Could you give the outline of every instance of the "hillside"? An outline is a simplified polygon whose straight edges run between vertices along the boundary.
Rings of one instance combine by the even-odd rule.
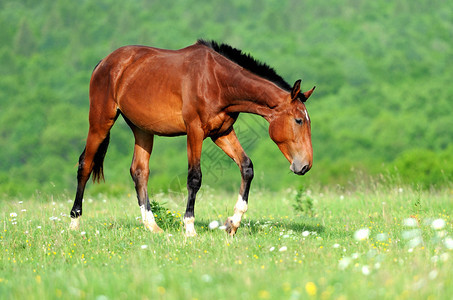
[[[301,77],[304,89],[316,85],[316,91],[307,104],[311,119],[315,160],[313,170],[302,178],[290,174],[287,162],[268,136],[266,122],[258,117],[241,115],[236,129],[244,147],[254,162],[256,173],[254,185],[275,190],[302,184],[345,184],[353,177],[376,176],[383,173],[398,177],[403,182],[425,186],[449,184],[453,179],[453,69],[453,3],[446,1],[401,1],[393,2],[356,0],[302,1],[267,1],[265,5],[257,1],[212,1],[202,5],[195,1],[144,1],[120,2],[111,0],[89,1],[7,1],[0,2],[0,158],[0,194],[29,194],[36,191],[72,193],[75,187],[76,163],[83,148],[88,126],[88,85],[92,69],[98,61],[115,49],[125,44],[141,44],[170,49],[178,49],[194,43],[199,37],[224,42],[241,49],[273,67],[290,83]],[[177,189],[185,185],[186,168],[185,137],[175,138],[157,138],[150,165],[151,173],[150,185],[154,191]],[[119,120],[113,129],[105,166],[107,183],[92,190],[121,194],[124,188],[132,189],[129,171],[134,139],[125,122]],[[219,188],[238,189],[240,177],[236,167],[209,141],[205,141],[203,158],[204,184]]]

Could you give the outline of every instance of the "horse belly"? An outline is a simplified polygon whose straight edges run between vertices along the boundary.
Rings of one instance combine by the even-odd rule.
[[[136,126],[149,133],[164,136],[174,136],[186,134],[186,127],[182,115],[182,106],[181,101],[176,97],[167,96],[161,98],[157,97],[151,97],[147,99],[122,99],[118,105],[120,110],[126,118]]]

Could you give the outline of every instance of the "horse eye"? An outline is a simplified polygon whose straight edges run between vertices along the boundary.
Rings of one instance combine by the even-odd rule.
[[[301,125],[302,123],[302,119],[296,118],[295,121],[298,125]]]

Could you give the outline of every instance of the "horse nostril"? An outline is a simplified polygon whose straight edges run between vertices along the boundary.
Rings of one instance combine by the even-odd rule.
[[[303,175],[309,171],[309,165],[307,164],[308,165],[304,165],[304,166],[300,172],[301,175]]]

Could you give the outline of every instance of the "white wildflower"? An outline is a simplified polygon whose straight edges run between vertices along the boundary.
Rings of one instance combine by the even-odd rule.
[[[287,251],[287,247],[286,246],[282,246],[279,250],[279,252],[283,252]]]
[[[306,237],[311,233],[308,231],[304,231],[303,233],[302,231],[302,236],[305,237]]]
[[[371,231],[367,228],[363,228],[358,230],[354,233],[354,239],[358,241],[360,241],[368,239],[370,232]]]
[[[371,259],[371,258],[375,257],[378,253],[376,250],[372,249],[370,249],[367,253],[367,257]]]
[[[206,282],[207,283],[212,282],[212,278],[209,274],[205,274],[201,276],[202,281]]]
[[[338,248],[341,246],[337,243],[336,242],[333,246],[333,248]]]
[[[87,232],[83,231],[80,233],[82,236],[86,235],[86,233]]]
[[[416,227],[417,225],[417,220],[414,218],[407,218],[403,220],[403,225],[409,227]]]
[[[449,237],[448,237],[444,239],[444,244],[446,248],[452,250],[453,248],[453,239]]]
[[[213,220],[215,221],[210,222],[208,226],[209,228],[209,229],[213,230],[219,227],[220,224],[219,223],[217,220]]]
[[[388,234],[386,233],[380,233],[376,235],[376,238],[377,240],[382,242],[387,240],[388,238]]]
[[[421,230],[419,229],[414,229],[412,230],[407,230],[402,232],[402,237],[405,239],[412,239],[421,235]]]
[[[415,290],[419,290],[423,288],[426,284],[426,279],[423,278],[419,280],[413,284],[413,289]]]
[[[347,257],[343,257],[343,258],[339,260],[339,262],[338,266],[340,270],[344,270],[348,267],[351,262],[351,258]]]
[[[431,272],[429,272],[428,276],[430,280],[432,280],[436,279],[436,278],[438,275],[438,271],[436,269],[432,270]]]
[[[439,230],[444,228],[446,224],[446,222],[442,219],[437,219],[432,222],[431,227],[435,230]]]
[[[275,250],[275,247],[272,247],[268,250],[271,252]]]
[[[141,249],[147,249],[148,247],[148,245],[141,245]]]
[[[410,248],[414,248],[419,245],[423,242],[422,238],[419,236],[418,236],[414,237],[414,238],[410,240],[408,244]]]
[[[361,270],[364,275],[367,276],[370,274],[370,270],[368,266],[367,265],[363,265]]]
[[[14,218],[17,217],[17,213],[13,212],[11,214],[10,212],[10,217]]]

